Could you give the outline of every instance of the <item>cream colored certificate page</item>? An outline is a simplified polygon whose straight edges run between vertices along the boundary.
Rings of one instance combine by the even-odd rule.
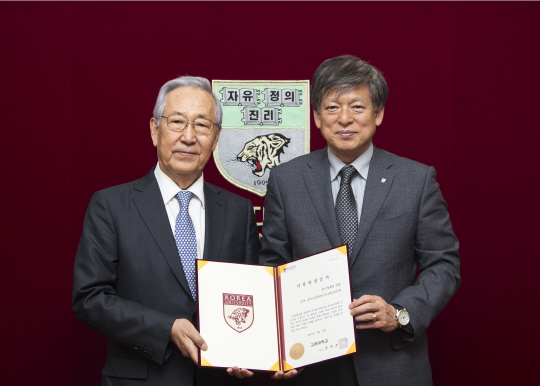
[[[276,313],[273,276],[262,266],[258,266],[213,262],[209,262],[198,271],[198,288],[200,323],[200,333],[208,345],[208,351],[201,351],[201,355],[214,367],[230,367],[234,366],[257,370],[268,370],[279,361],[278,350]],[[224,294],[247,295],[252,296],[253,302],[252,307],[239,305],[233,307],[224,305]],[[250,311],[247,315],[239,315],[237,309]],[[236,328],[242,328],[241,333]],[[253,322],[248,326],[246,322]]]
[[[348,350],[355,341],[355,331],[352,317],[348,307],[351,302],[351,294],[348,267],[348,258],[341,252],[335,249],[307,258],[289,263],[281,275],[285,353],[285,361],[294,368],[318,362],[346,354]]]

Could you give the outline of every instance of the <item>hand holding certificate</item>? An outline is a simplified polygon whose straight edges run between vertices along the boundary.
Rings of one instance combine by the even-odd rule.
[[[197,260],[197,291],[199,332],[208,344],[208,349],[199,353],[199,366],[229,368],[233,366],[264,371],[286,371],[356,352],[355,325],[348,307],[352,300],[347,252],[347,246],[343,246],[276,267],[248,265]]]

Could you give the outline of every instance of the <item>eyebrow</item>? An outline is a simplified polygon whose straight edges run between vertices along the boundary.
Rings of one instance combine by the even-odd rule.
[[[350,103],[360,102],[367,103],[368,103],[367,101],[362,98],[354,98]],[[333,102],[337,103],[337,99],[333,98],[329,98],[323,101],[325,103]]]
[[[180,111],[175,110],[170,113],[170,115],[172,115],[177,114],[182,115],[187,117],[185,113]],[[203,118],[211,120],[212,119],[207,116],[209,115],[203,114],[199,114],[198,113],[197,118]]]

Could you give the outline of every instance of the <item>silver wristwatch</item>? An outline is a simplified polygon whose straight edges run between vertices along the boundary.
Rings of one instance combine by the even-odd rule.
[[[396,316],[395,318],[400,328],[401,328],[405,329],[409,323],[410,319],[408,311],[404,308],[399,308],[401,309],[396,309]]]

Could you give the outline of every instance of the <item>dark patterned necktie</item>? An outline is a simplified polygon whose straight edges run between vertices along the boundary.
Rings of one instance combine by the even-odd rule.
[[[178,251],[184,271],[193,299],[196,300],[195,271],[195,261],[197,257],[197,252],[196,235],[192,221],[188,211],[190,201],[193,196],[192,191],[181,191],[176,195],[180,205],[180,210],[176,219],[175,232],[174,236]]]
[[[352,189],[350,182],[356,170],[352,165],[347,165],[340,170],[341,178],[340,188],[337,195],[335,208],[337,217],[340,234],[342,243],[348,243],[350,252],[352,250],[357,233],[358,225],[358,218],[356,201]]]

